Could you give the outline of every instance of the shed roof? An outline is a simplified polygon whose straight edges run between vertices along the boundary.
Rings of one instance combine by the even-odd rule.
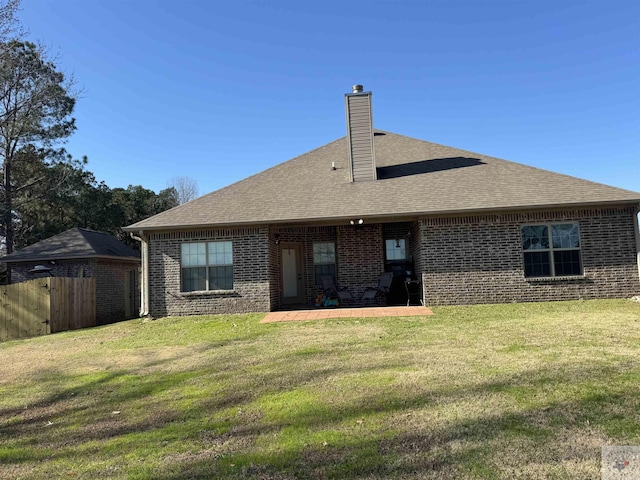
[[[522,209],[630,203],[640,203],[640,193],[609,186],[484,155],[383,131],[376,130],[374,137],[375,156],[378,180],[366,182],[349,182],[347,138],[344,137],[226,187],[127,227],[131,231],[257,224],[329,221],[349,219],[451,214]]]
[[[0,261],[10,263],[46,260],[57,260],[77,258],[105,258],[134,261],[139,261],[140,253],[117,239],[112,235],[102,232],[80,228],[73,228],[41,241],[1,258]]]

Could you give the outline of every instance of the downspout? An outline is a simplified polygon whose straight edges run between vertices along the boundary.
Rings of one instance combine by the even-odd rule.
[[[640,204],[636,209],[633,216],[634,229],[636,245],[636,255],[638,270],[638,274],[640,278],[640,229],[638,217],[640,213]]]
[[[142,267],[141,284],[141,303],[139,312],[140,318],[149,315],[149,289],[148,246],[148,242],[142,230],[139,231],[139,236],[134,235],[134,233],[130,231],[130,236],[135,240],[141,242]]]

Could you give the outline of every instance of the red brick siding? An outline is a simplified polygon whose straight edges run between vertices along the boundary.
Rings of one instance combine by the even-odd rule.
[[[416,278],[420,278],[419,272],[423,272],[423,258],[420,252],[421,247],[422,243],[421,238],[422,238],[421,233],[422,231],[418,222],[411,222],[411,253],[414,264],[414,275],[416,275]]]
[[[270,305],[272,310],[276,310],[281,307],[282,295],[282,282],[281,277],[279,237],[276,237],[276,231],[270,230],[268,243],[268,269],[270,281],[269,283],[270,287],[269,295],[270,297]]]
[[[640,293],[633,220],[634,208],[618,208],[503,214],[445,218],[425,218],[420,220],[421,267],[425,300],[427,305],[493,303],[627,297]],[[574,221],[579,223],[584,277],[567,279],[560,278],[537,281],[525,279],[523,269],[523,254],[521,244],[521,226],[525,224],[555,222]]]
[[[154,233],[149,235],[149,290],[150,312],[152,316],[204,314],[253,312],[270,310],[269,259],[269,239],[267,227],[254,228],[214,229],[177,232]],[[216,292],[181,292],[181,244],[186,241],[217,241],[229,240],[233,242],[234,276],[234,287],[232,291],[222,293]]]
[[[103,324],[111,322],[123,320],[127,317],[125,310],[125,295],[129,294],[125,290],[125,277],[129,275],[132,270],[136,271],[134,288],[136,293],[134,297],[134,317],[138,317],[140,298],[139,273],[139,265],[131,262],[121,262],[102,259],[97,259],[93,276],[96,280],[96,318],[97,324]]]
[[[361,297],[367,286],[377,286],[380,275],[384,270],[384,245],[381,224],[365,225],[358,227],[347,225],[337,227],[338,282],[342,285],[348,287],[352,295],[357,298]]]
[[[305,305],[314,305],[316,293],[320,291],[320,286],[315,285],[313,255],[313,242],[334,242],[336,246],[336,258],[337,280],[339,285],[347,287],[354,297],[352,304],[356,306],[366,286],[376,286],[380,274],[384,269],[384,255],[381,224],[358,227],[347,225],[320,227],[273,227],[270,236],[270,270],[272,277],[272,288],[271,295],[273,308],[279,308],[283,292],[280,251],[279,246],[275,246],[276,234],[281,243],[297,243],[303,246],[303,275],[305,287]]]
[[[276,234],[278,235],[280,244],[287,243],[296,243],[302,245],[303,255],[304,301],[306,305],[314,305],[315,297],[320,288],[315,285],[313,255],[313,242],[336,242],[336,227],[329,226],[327,227],[273,227],[270,236],[271,243],[270,252],[270,270],[272,277],[272,286],[271,295],[275,301],[273,308],[280,308],[283,294],[281,251],[280,245],[275,245]]]

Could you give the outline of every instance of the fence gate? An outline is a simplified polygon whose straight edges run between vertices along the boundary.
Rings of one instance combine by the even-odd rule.
[[[0,341],[42,335],[50,333],[49,314],[49,278],[44,278],[0,287]]]
[[[95,279],[89,278],[66,278],[51,277],[47,278],[36,279],[16,284],[0,286],[0,341],[43,335],[56,332],[86,327],[95,326]]]

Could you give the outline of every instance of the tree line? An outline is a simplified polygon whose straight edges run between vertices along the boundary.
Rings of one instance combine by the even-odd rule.
[[[197,184],[186,176],[172,179],[173,184],[158,193],[138,185],[125,188],[110,188],[86,169],[87,158],[76,159],[60,146],[77,128],[73,116],[74,107],[79,93],[75,88],[74,80],[59,70],[46,48],[40,44],[26,41],[17,16],[20,0],[4,0],[0,5],[0,253],[9,253],[76,226],[108,232],[126,241],[121,228],[197,197]]]

